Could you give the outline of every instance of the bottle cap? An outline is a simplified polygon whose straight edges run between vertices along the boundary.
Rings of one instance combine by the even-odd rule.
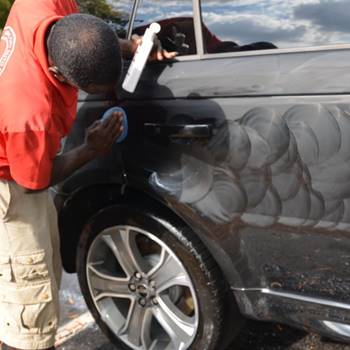
[[[158,33],[161,31],[161,27],[158,23],[154,22],[150,25],[149,29],[150,27],[151,31],[157,34]]]
[[[122,117],[122,122],[123,130],[120,136],[116,139],[116,143],[120,143],[124,141],[128,134],[128,120],[127,115],[124,109],[120,107],[113,107],[109,109],[103,114],[103,115],[101,119],[104,120],[110,117],[113,113],[118,112],[122,113],[123,119]]]

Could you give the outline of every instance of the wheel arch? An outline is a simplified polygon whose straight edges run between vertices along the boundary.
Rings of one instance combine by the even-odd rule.
[[[136,209],[147,211],[150,215],[158,217],[159,216],[177,220],[190,228],[196,235],[210,253],[222,272],[229,285],[233,285],[240,280],[238,273],[234,268],[231,257],[220,247],[219,243],[208,238],[206,238],[201,229],[190,224],[177,212],[173,208],[169,208],[161,199],[130,187],[124,189],[123,186],[115,184],[100,184],[85,188],[81,188],[70,195],[64,202],[61,207],[59,214],[59,224],[61,239],[61,252],[64,268],[67,272],[72,273],[76,272],[76,255],[79,238],[85,225],[92,216],[96,215],[99,211],[112,206],[118,205],[126,206],[131,205]]]

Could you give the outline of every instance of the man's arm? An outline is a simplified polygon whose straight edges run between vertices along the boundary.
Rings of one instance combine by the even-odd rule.
[[[109,118],[103,121],[96,121],[91,127],[87,129],[85,140],[82,145],[68,152],[56,157],[53,164],[50,186],[52,186],[64,180],[81,167],[99,156],[104,155],[109,152],[116,139],[121,133],[123,129],[122,124],[122,114],[118,112],[114,114]],[[28,193],[37,191],[24,188],[24,191]],[[41,192],[44,189],[40,189]]]
[[[89,148],[86,144],[84,144],[70,151],[55,158],[53,163],[52,176],[50,186],[53,186],[62,181],[69,176],[75,171],[87,163],[95,158],[95,154]]]

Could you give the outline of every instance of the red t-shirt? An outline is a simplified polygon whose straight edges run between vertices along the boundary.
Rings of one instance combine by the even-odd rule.
[[[13,180],[20,185],[29,189],[44,189],[50,184],[53,161],[60,148],[61,139],[69,132],[75,118],[77,106],[77,90],[56,80],[49,72],[45,37],[48,26],[64,16],[78,12],[77,6],[74,0],[16,0],[12,8],[0,41],[0,179]]]

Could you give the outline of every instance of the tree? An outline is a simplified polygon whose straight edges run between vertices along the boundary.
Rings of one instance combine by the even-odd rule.
[[[110,23],[113,23],[115,28],[118,33],[123,32],[125,24],[128,22],[128,18],[127,14],[114,10],[112,6],[108,4],[106,0],[78,0],[79,7],[81,12],[90,14],[96,16],[105,20]],[[15,0],[0,0],[0,31],[4,27],[10,9],[14,1]]]
[[[79,9],[83,13],[87,13],[98,17],[104,20],[110,24],[115,29],[119,36],[123,37],[125,34],[125,26],[128,22],[128,14],[117,11],[109,4],[108,4],[106,0],[78,0]]]
[[[12,4],[15,1],[13,0],[0,0],[0,28],[1,30],[4,26],[6,22],[7,17]]]
[[[113,17],[117,15],[117,14],[109,4],[104,0],[79,0],[78,2],[80,9],[81,12],[88,13],[95,16],[99,17],[103,19],[108,19]]]

